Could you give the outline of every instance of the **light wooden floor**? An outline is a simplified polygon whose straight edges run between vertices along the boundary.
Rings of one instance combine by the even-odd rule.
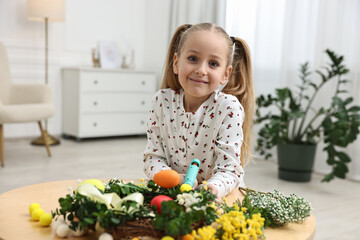
[[[80,179],[97,178],[102,179],[115,178],[139,178],[146,177],[143,172],[142,154],[146,143],[146,136],[137,136],[133,137],[126,137],[96,140],[85,140],[81,142],[70,140],[61,139],[61,145],[51,147],[52,157],[48,158],[44,147],[30,145],[30,139],[5,139],[5,154],[6,158],[5,167],[0,169],[0,193],[22,186],[49,181],[72,179]],[[277,176],[277,167],[275,163],[261,160],[247,166],[245,180],[248,187],[263,191],[272,191],[276,189],[287,194],[294,193],[311,202],[313,207],[313,214],[317,221],[317,227],[315,239],[322,240],[344,239],[349,240],[359,239],[360,227],[360,183],[344,180],[336,180],[330,183],[320,183],[321,176],[314,174],[311,183],[295,183],[279,180]]]

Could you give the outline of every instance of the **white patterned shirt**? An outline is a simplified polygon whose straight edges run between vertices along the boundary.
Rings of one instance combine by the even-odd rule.
[[[218,190],[218,196],[222,197],[227,195],[235,188],[239,186],[245,187],[243,180],[244,172],[240,162],[241,148],[243,137],[242,125],[245,117],[243,107],[235,96],[216,91],[200,106],[196,112],[185,112],[183,101],[184,97],[184,90],[176,91],[169,89],[163,89],[154,94],[149,115],[147,134],[148,139],[146,148],[144,154],[144,172],[151,180],[157,172],[167,169],[172,169],[180,173],[186,173],[191,162],[195,158],[200,159],[200,168],[197,177],[198,182],[200,183],[206,180],[208,184],[213,184]]]

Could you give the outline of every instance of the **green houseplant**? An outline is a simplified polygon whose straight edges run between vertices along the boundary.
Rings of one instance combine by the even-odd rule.
[[[258,133],[256,150],[267,159],[272,156],[270,150],[277,145],[278,149],[279,164],[282,162],[286,165],[292,159],[299,157],[295,165],[301,166],[308,165],[312,168],[313,163],[308,164],[304,162],[307,158],[314,157],[315,149],[318,143],[322,142],[326,145],[323,150],[327,152],[327,164],[332,167],[332,171],[324,177],[322,181],[331,181],[334,177],[345,178],[348,169],[347,165],[351,160],[347,153],[343,151],[346,147],[356,139],[359,133],[360,119],[360,106],[352,104],[353,98],[348,96],[343,86],[350,81],[343,77],[350,71],[343,63],[343,56],[339,56],[328,48],[325,52],[330,60],[323,68],[314,72],[320,77],[316,80],[309,77],[313,74],[310,71],[308,62],[300,65],[300,85],[296,86],[296,91],[289,88],[276,89],[274,95],[260,95],[256,100],[257,108],[256,113],[255,124],[262,124]],[[317,109],[314,108],[314,99],[323,86],[330,81],[336,82],[334,91],[329,93],[330,104],[327,106],[322,106]],[[296,172],[296,169],[290,169],[282,179],[297,181],[310,181],[311,169],[302,169]],[[307,149],[301,148],[294,153],[290,152],[291,148],[299,147],[310,147],[310,154],[304,153]],[[290,179],[300,173],[306,172],[308,176],[298,179]],[[279,177],[282,178],[281,174],[282,166],[279,166]],[[287,150],[287,153],[279,152],[281,148]],[[285,158],[280,161],[280,157]]]

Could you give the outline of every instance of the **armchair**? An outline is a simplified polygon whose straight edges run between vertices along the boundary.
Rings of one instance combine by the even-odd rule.
[[[46,140],[44,131],[42,127],[41,121],[53,116],[55,110],[52,101],[51,89],[46,84],[15,84],[11,82],[10,68],[6,51],[4,46],[0,41],[0,146],[1,166],[5,165],[4,131],[4,124],[32,122],[38,122],[41,134],[43,138],[48,156],[51,156],[49,145]]]

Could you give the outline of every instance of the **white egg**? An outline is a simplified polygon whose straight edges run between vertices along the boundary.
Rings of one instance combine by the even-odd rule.
[[[57,236],[63,238],[67,237],[69,235],[70,231],[70,230],[67,224],[61,224],[57,227],[56,234]]]
[[[65,221],[63,220],[55,220],[57,221],[53,221],[51,225],[52,231],[54,231],[54,233],[57,229],[59,225],[64,224],[65,224]]]
[[[111,234],[107,233],[103,233],[99,236],[98,240],[113,240],[113,238]]]

